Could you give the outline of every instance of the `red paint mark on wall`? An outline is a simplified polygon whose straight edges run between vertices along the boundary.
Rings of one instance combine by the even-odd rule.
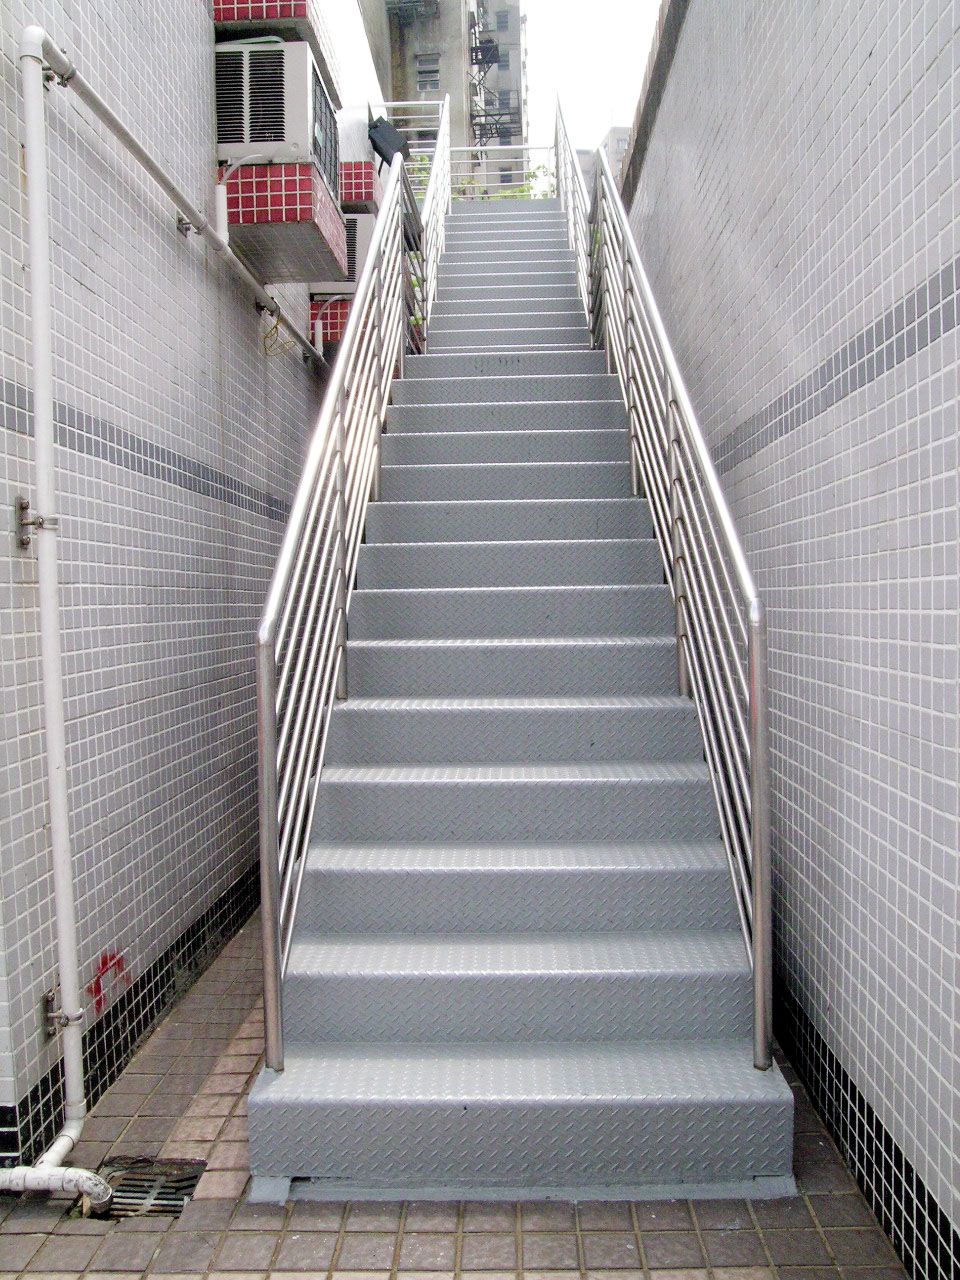
[[[85,989],[94,1002],[95,1012],[98,1017],[103,1011],[107,1002],[107,993],[109,989],[122,990],[128,988],[130,980],[125,971],[125,959],[120,953],[104,952],[101,956],[96,970],[94,979]]]

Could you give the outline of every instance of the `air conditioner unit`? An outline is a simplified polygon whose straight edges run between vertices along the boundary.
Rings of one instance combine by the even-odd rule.
[[[309,287],[311,295],[316,298],[336,296],[351,296],[355,293],[358,280],[368,253],[377,216],[370,214],[360,215],[346,215],[345,220],[347,243],[347,279],[339,281],[320,281],[312,282]]]
[[[339,146],[335,113],[306,41],[284,41],[276,37],[220,42],[215,47],[215,73],[218,157],[221,162],[300,163],[311,161],[317,165],[335,196],[338,190]]]

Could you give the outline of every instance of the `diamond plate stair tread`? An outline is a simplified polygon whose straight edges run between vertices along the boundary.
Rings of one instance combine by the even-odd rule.
[[[720,930],[675,930],[622,933],[498,933],[490,936],[468,934],[295,937],[285,978],[284,1032],[288,1043],[300,1045],[325,1041],[519,1041],[534,1035],[540,1041],[594,1041],[654,1038],[700,1039],[722,1034],[749,1034],[753,985],[739,929]]]
[[[334,708],[327,745],[326,764],[431,763],[472,763],[497,759],[506,763],[633,759],[660,760],[700,758],[702,750],[696,711],[688,699],[604,699],[540,699],[352,699]]]
[[[543,640],[524,638],[489,640],[465,639],[347,641],[348,670],[366,695],[425,696],[492,695],[562,696],[568,694],[666,693],[676,688],[676,640],[666,635],[660,638],[612,637]]]
[[[475,404],[546,400],[591,400],[611,398],[617,383],[613,376],[602,372],[576,372],[572,373],[552,373],[425,377],[401,380],[394,384],[393,403],[397,405],[444,404]]]
[[[633,586],[552,586],[393,588],[355,590],[350,611],[350,634],[354,640],[389,638],[506,638],[523,636],[662,635],[670,630],[674,607],[668,587],[648,584]]]
[[[518,355],[506,355],[494,352],[481,352],[471,356],[451,356],[444,354],[430,354],[407,356],[404,381],[440,378],[471,379],[481,377],[497,378],[514,375],[536,377],[552,375],[566,377],[581,374],[606,374],[604,353],[600,351],[555,354],[535,352]]]
[[[531,429],[528,433],[513,430],[493,431],[405,431],[385,434],[382,439],[382,459],[385,465],[498,462],[570,462],[627,461],[629,444],[626,431],[619,427],[574,430]]]
[[[255,1172],[321,1176],[355,1185],[458,1189],[500,1187],[624,1187],[675,1182],[722,1183],[791,1173],[793,1096],[778,1070],[755,1072],[747,1040],[576,1045],[330,1045],[311,1054],[290,1053],[283,1075],[263,1071],[250,1096],[251,1144],[257,1155]]]
[[[568,844],[403,844],[397,843],[311,844],[308,854],[308,871],[388,872],[395,873],[418,872],[561,871],[637,871],[706,872],[727,869],[726,856],[721,842],[663,842]]]
[[[627,785],[648,782],[706,782],[709,776],[707,766],[700,762],[665,762],[608,761],[598,762],[506,765],[492,764],[429,766],[408,765],[386,766],[326,766],[320,783],[381,785],[387,783],[422,784],[452,783],[571,784],[576,785],[603,782]]]
[[[622,404],[610,396],[583,401],[495,402],[480,404],[442,405],[391,405],[387,412],[388,433],[477,431],[580,430],[595,428],[625,428],[626,423]]]
[[[652,534],[652,523],[647,502],[634,499],[551,499],[535,500],[498,499],[422,502],[380,502],[369,506],[366,529],[369,542],[380,543],[523,540],[646,537]]]
[[[540,585],[654,584],[660,579],[662,562],[658,546],[652,538],[629,539],[480,542],[426,542],[366,543],[359,551],[357,585],[360,589],[372,588]]]
[[[383,465],[381,473],[381,490],[384,501],[475,500],[513,499],[530,501],[545,498],[605,498],[630,497],[630,464],[625,461],[483,463],[473,464]]]

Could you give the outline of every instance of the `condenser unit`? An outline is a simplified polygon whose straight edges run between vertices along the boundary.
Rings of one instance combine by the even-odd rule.
[[[314,281],[309,285],[311,296],[321,299],[332,296],[351,296],[355,293],[358,279],[368,252],[377,216],[370,214],[346,215],[345,220],[347,243],[347,280]]]
[[[272,37],[217,43],[215,52],[218,159],[228,165],[243,162],[266,164],[315,162],[335,196],[338,191],[339,148],[335,113],[308,44],[304,41],[285,41]]]

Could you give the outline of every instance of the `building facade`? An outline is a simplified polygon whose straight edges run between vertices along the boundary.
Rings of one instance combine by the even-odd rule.
[[[769,610],[778,1034],[912,1273],[933,1278],[955,1275],[960,1252],[960,1133],[958,914],[960,907],[960,667],[957,390],[960,373],[960,203],[956,171],[960,14],[950,0],[907,6],[886,0],[862,6],[666,0],[624,171],[624,192],[640,251]]]
[[[86,1077],[92,1099],[112,1080],[142,1033],[257,902],[256,724],[253,661],[256,624],[322,390],[322,380],[254,308],[252,298],[196,235],[181,235],[169,201],[69,90],[53,87],[47,96],[61,592],[70,818],[85,1015]],[[132,0],[107,10],[86,0],[11,0],[2,13],[3,140],[0,153],[2,340],[0,460],[5,536],[0,555],[0,643],[3,677],[0,825],[0,1161],[34,1157],[61,1116],[59,1047],[44,1034],[43,999],[56,977],[38,634],[36,549],[19,549],[14,524],[15,498],[35,492],[30,346],[24,335],[30,306],[21,146],[24,134],[17,46],[26,23],[40,23],[212,222],[217,165],[214,46],[218,36],[209,6],[189,0]],[[377,103],[384,95],[359,8],[332,0],[269,7],[304,24],[334,104]],[[277,286],[284,309],[309,330],[308,285]]]

